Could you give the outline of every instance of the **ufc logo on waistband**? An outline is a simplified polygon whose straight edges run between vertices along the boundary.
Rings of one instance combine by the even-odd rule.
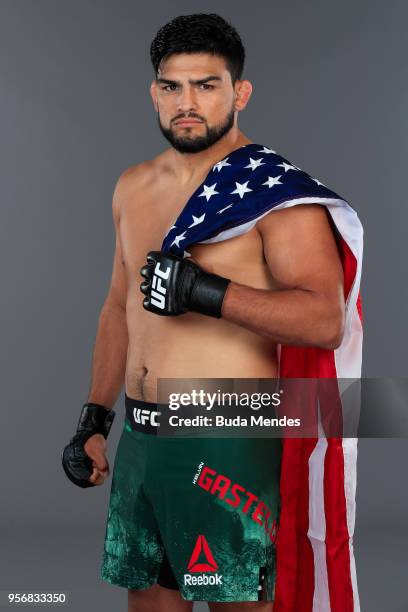
[[[157,416],[161,414],[160,412],[156,411],[152,411],[139,408],[134,408],[133,415],[135,423],[142,425],[150,424],[151,426],[155,427],[159,426],[159,422],[157,420]]]
[[[158,262],[155,267],[154,273],[152,279],[152,288],[150,294],[150,299],[151,303],[161,309],[165,309],[165,298],[167,291],[165,284],[162,282],[168,279],[170,274],[171,268],[167,267],[164,271],[160,269],[160,263]]]

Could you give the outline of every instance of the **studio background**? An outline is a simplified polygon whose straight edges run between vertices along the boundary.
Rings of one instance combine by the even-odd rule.
[[[406,376],[407,325],[406,241],[407,85],[406,72],[408,8],[404,2],[353,1],[213,2],[110,0],[0,0],[0,162],[2,302],[1,383],[1,566],[0,591],[69,592],[71,612],[126,610],[126,590],[101,582],[99,574],[110,484],[84,491],[73,486],[63,475],[59,455],[75,428],[81,407],[87,396],[97,319],[110,282],[114,243],[111,202],[115,181],[125,168],[152,157],[167,146],[159,131],[148,92],[153,73],[149,60],[149,45],[159,27],[178,14],[215,11],[231,21],[242,36],[248,54],[244,76],[252,81],[255,90],[248,107],[240,116],[240,127],[252,140],[266,144],[346,198],[357,211],[366,230],[362,291],[365,323],[364,376],[401,377]],[[400,612],[408,609],[405,585],[407,536],[406,440],[359,440],[355,552],[362,610]],[[108,445],[111,468],[125,413],[121,397],[116,406],[117,414]],[[195,611],[206,610],[206,604],[196,604]]]

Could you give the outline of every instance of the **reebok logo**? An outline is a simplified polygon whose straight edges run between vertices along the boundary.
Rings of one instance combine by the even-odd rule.
[[[165,298],[167,291],[165,284],[164,285],[162,281],[168,280],[170,274],[171,268],[167,267],[164,271],[160,267],[160,262],[157,262],[155,268],[154,273],[152,279],[152,286],[150,294],[150,300],[152,304],[161,309],[165,309]]]
[[[188,565],[188,570],[191,572],[215,572],[218,568],[207,541],[203,535],[199,535],[196,542],[195,546]],[[198,562],[200,555],[205,556],[205,563],[201,558],[201,562]]]
[[[146,425],[147,423],[154,427],[159,426],[159,422],[158,422],[157,418],[161,413],[157,411],[152,411],[144,409],[138,408],[134,408],[133,415],[135,423],[142,425]]]
[[[204,535],[199,535],[195,545],[190,559],[188,565],[189,574],[184,574],[184,585],[222,585],[222,576],[216,573],[210,576],[204,575],[207,573],[214,573],[218,569],[218,565],[215,560],[207,541]],[[196,574],[201,573],[199,576],[191,574],[192,573]]]

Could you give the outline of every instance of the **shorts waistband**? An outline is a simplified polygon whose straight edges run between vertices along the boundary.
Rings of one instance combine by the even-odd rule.
[[[125,401],[126,417],[130,424],[133,430],[155,435],[158,433],[159,422],[159,418],[162,408],[166,407],[166,405],[153,402],[146,402],[142,400],[135,399],[130,397],[125,392]]]

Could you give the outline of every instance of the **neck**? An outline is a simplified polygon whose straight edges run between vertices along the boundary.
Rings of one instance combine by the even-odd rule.
[[[234,150],[253,142],[248,138],[239,130],[233,128],[222,138],[209,148],[201,152],[195,153],[181,153],[172,148],[174,165],[173,166],[178,181],[182,184],[186,184],[199,178],[206,174],[213,165],[225,157]]]

